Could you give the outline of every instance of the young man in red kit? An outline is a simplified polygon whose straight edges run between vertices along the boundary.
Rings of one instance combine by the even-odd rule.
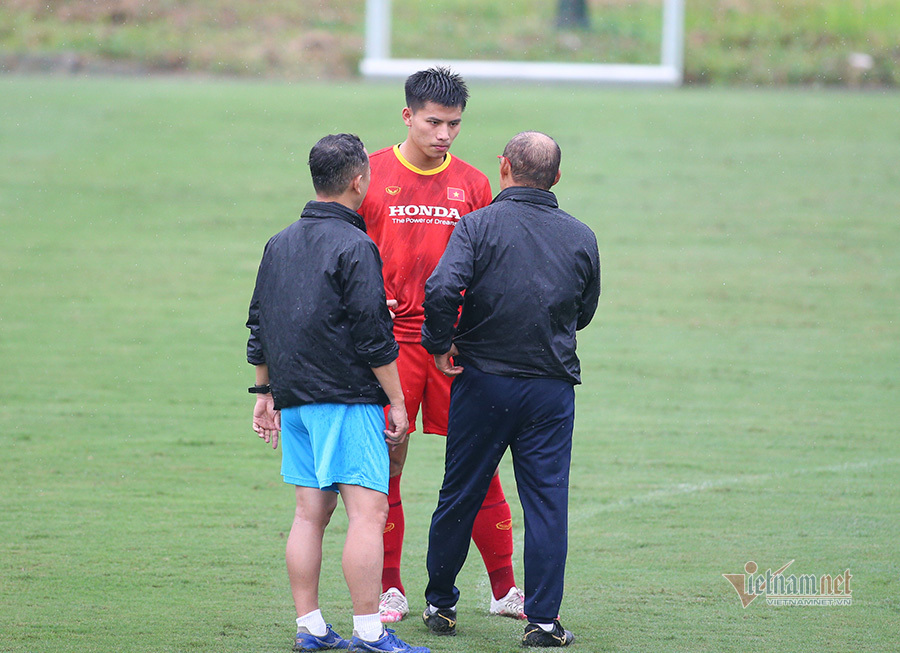
[[[387,298],[395,301],[394,335],[400,346],[398,366],[412,432],[420,406],[424,432],[446,436],[451,380],[436,369],[431,355],[420,345],[425,282],[434,270],[460,217],[491,202],[492,195],[488,178],[478,170],[448,152],[460,129],[461,118],[469,95],[463,79],[446,68],[437,67],[412,74],[405,83],[406,105],[401,114],[409,133],[403,142],[370,154],[371,186],[359,212],[365,220],[367,231],[380,250]],[[523,593],[516,587],[512,565],[511,511],[496,473],[473,526],[472,537],[484,560],[492,588],[491,614],[523,619]],[[384,534],[384,561],[380,610],[382,622],[397,622],[409,614],[408,602],[399,571],[405,526],[400,491],[401,475],[408,449],[408,440],[390,451],[389,513]]]

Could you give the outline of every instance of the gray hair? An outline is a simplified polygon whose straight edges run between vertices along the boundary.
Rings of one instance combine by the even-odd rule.
[[[556,176],[561,162],[561,150],[555,140],[542,132],[532,131],[526,131],[518,134],[511,139],[504,149],[503,156],[510,162],[512,178],[516,183],[526,186],[549,190],[556,180]]]

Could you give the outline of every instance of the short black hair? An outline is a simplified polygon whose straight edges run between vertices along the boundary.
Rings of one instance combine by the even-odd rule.
[[[407,78],[405,85],[406,106],[414,112],[419,110],[429,101],[445,107],[459,107],[464,112],[469,95],[467,87],[462,77],[458,74],[453,72],[447,67],[438,66],[414,73]]]
[[[533,131],[526,131],[518,134],[511,139],[504,149],[503,155],[510,163],[512,177],[515,182],[525,186],[549,190],[556,180],[556,175],[559,170],[561,159],[561,151],[556,141],[544,133]]]
[[[370,163],[362,141],[356,135],[344,133],[326,136],[319,140],[310,151],[308,163],[316,193],[331,197],[341,195],[348,187],[352,179],[366,171]]]

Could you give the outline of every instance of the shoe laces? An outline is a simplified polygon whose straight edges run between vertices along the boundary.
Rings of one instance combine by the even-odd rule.
[[[503,600],[503,606],[507,609],[514,611],[521,610],[524,603],[524,592],[520,589],[516,587],[513,587]]]

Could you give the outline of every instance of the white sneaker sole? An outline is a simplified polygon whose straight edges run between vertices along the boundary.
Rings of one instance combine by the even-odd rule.
[[[498,616],[510,618],[520,620],[525,620],[527,616],[523,613],[518,613],[502,609],[497,611],[491,610],[490,613],[493,616]]]

